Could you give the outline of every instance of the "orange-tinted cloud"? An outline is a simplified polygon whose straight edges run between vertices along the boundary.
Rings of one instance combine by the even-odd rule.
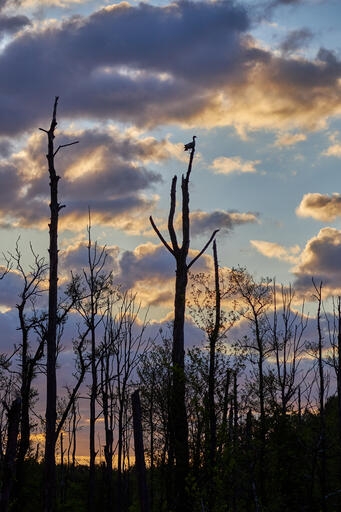
[[[79,144],[58,153],[55,164],[61,179],[59,183],[60,199],[67,206],[62,211],[60,217],[60,228],[80,231],[86,227],[88,220],[88,207],[91,209],[93,223],[112,226],[133,233],[141,233],[145,228],[146,220],[157,199],[156,195],[151,193],[153,186],[161,181],[161,175],[155,171],[147,170],[143,163],[147,161],[161,161],[171,157],[173,146],[169,141],[157,141],[152,138],[137,138],[119,134],[117,130],[113,129],[104,132],[93,130],[58,133],[59,143],[68,143],[79,139]],[[42,134],[35,134],[30,137],[26,146],[10,158],[0,163],[0,185],[3,181],[0,193],[0,221],[3,227],[8,226],[46,228],[49,212],[49,188],[46,161],[46,137]]]
[[[341,113],[341,65],[337,56],[322,48],[313,59],[287,54],[280,56],[262,47],[249,34],[251,23],[247,10],[230,1],[212,2],[194,2],[188,1],[159,6],[145,4],[131,5],[125,2],[102,8],[88,16],[69,19],[54,25],[26,30],[5,47],[0,56],[0,72],[2,79],[0,86],[0,134],[12,134],[30,129],[47,118],[51,100],[51,89],[63,91],[61,106],[63,115],[72,120],[88,118],[129,122],[145,127],[173,123],[189,126],[233,126],[241,133],[250,130],[265,129],[269,130],[316,129],[326,126],[329,118]]]
[[[310,193],[304,195],[299,205],[296,210],[297,215],[304,217],[311,217],[317,220],[325,222],[330,222],[341,216],[341,195],[338,193],[333,193],[332,195],[316,193]]]
[[[306,245],[300,256],[298,264],[294,267],[293,272],[295,276],[294,287],[301,291],[308,291],[312,289],[312,277],[318,285],[322,281],[325,292],[329,294],[341,294],[341,274],[340,270],[341,254],[341,231],[330,227],[327,227],[320,230],[318,234],[309,240]]]
[[[270,258],[274,258],[291,263],[297,263],[299,258],[300,247],[297,245],[288,248],[281,245],[277,243],[259,240],[250,240],[251,245],[259,252],[263,255]]]
[[[238,157],[220,157],[215,159],[212,164],[211,167],[214,173],[219,174],[244,173],[253,173],[257,172],[256,165],[260,164],[259,160],[250,161],[248,160],[244,160],[237,156]]]

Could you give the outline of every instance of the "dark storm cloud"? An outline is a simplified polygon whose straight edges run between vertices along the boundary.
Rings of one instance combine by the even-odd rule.
[[[310,30],[306,28],[302,28],[302,29],[290,31],[283,40],[280,45],[280,48],[284,54],[288,55],[289,54],[303,48],[308,45],[313,38],[313,34]]]

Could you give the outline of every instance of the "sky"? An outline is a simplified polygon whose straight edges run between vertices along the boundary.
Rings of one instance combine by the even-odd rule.
[[[46,162],[46,136],[38,127],[49,128],[54,97],[59,94],[57,145],[79,140],[79,144],[58,152],[55,165],[60,176],[60,199],[66,206],[60,216],[60,279],[67,279],[71,269],[85,267],[88,212],[91,208],[93,238],[107,246],[116,282],[135,290],[155,325],[171,319],[174,262],[155,236],[148,219],[151,214],[165,235],[172,175],[185,173],[189,157],[182,145],[198,136],[190,189],[192,255],[202,248],[214,229],[220,229],[217,239],[219,262],[222,267],[244,266],[256,276],[276,277],[277,282],[292,283],[300,298],[312,299],[311,279],[322,280],[326,294],[341,294],[341,196],[339,192],[341,153],[341,48],[340,43],[341,5],[338,0],[286,0],[143,2],[124,2],[65,0],[0,0],[0,235],[2,251],[13,250],[18,236],[25,264],[30,264],[29,241],[40,255],[48,255],[48,178]],[[14,268],[0,287],[0,321],[3,333],[2,350],[6,350],[15,338],[16,318],[15,306],[21,283]],[[213,270],[210,250],[192,270],[207,271]]]

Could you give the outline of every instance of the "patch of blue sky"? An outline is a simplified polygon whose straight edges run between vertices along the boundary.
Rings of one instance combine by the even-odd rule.
[[[261,40],[270,48],[277,49],[287,33],[294,30],[299,30],[303,28],[307,28],[311,30],[313,37],[306,48],[300,48],[300,54],[310,58],[315,57],[320,47],[324,47],[339,52],[341,48],[340,45],[341,3],[337,0],[330,0],[316,1],[312,0],[293,5],[282,5],[273,10],[271,18],[267,19],[252,28],[251,32],[256,38]]]

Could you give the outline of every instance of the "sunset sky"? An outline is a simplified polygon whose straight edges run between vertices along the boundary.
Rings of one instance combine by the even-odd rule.
[[[125,2],[66,0],[0,0],[0,219],[2,251],[13,250],[18,235],[24,256],[29,263],[28,241],[43,255],[48,245],[48,178],[46,164],[46,135],[37,129],[49,127],[54,96],[59,94],[57,145],[79,140],[79,144],[60,152],[56,160],[63,209],[60,220],[60,278],[66,278],[71,270],[86,265],[85,247],[88,206],[92,211],[93,238],[107,245],[116,281],[136,290],[144,306],[150,306],[150,318],[158,322],[170,318],[175,263],[152,232],[148,218],[152,214],[165,235],[171,177],[186,170],[188,154],[183,152],[183,145],[197,135],[197,148],[190,188],[192,250],[200,250],[215,228],[221,229],[217,238],[220,266],[242,266],[259,276],[276,276],[277,282],[293,283],[303,297],[311,298],[311,275],[323,280],[327,292],[341,292],[341,197],[339,193],[341,154],[341,4],[339,0],[285,0],[145,2]],[[14,271],[0,287],[0,328],[9,335],[3,343],[5,351],[17,335],[15,303],[20,283]],[[200,261],[197,270],[212,269],[210,251]]]

